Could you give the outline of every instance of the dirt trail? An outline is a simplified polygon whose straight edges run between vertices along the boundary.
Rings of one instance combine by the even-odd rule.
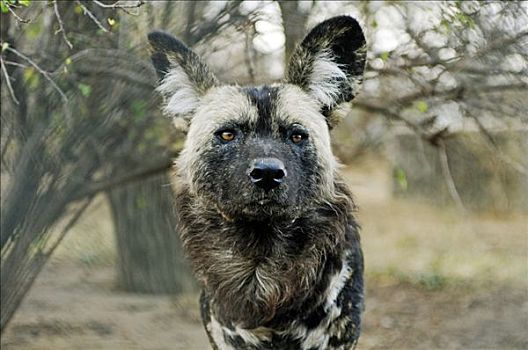
[[[195,303],[188,297],[181,299],[165,296],[152,296],[128,294],[113,290],[114,273],[112,268],[89,270],[74,266],[64,266],[50,265],[39,277],[35,285],[9,326],[8,330],[2,340],[2,349],[167,349],[183,349],[196,350],[207,349],[207,340],[204,335]]]
[[[77,349],[176,349],[201,350],[210,349],[200,321],[195,296],[181,298],[135,295],[118,292],[112,289],[114,275],[112,269],[106,268],[93,271],[73,266],[49,266],[41,275],[2,339],[2,349],[54,349],[58,350]],[[466,288],[428,291],[406,283],[390,283],[368,280],[367,308],[364,318],[364,330],[357,349],[528,349],[528,305],[526,291],[497,287],[492,290],[474,292]]]

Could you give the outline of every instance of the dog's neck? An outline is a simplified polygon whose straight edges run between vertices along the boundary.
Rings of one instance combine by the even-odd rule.
[[[353,219],[349,217],[351,200],[345,191],[338,201],[313,209],[318,212],[307,212],[294,220],[270,221],[259,221],[225,218],[214,208],[196,210],[196,205],[187,191],[183,190],[178,193],[181,238],[192,265],[210,298],[213,312],[219,320],[249,328],[269,323],[281,318],[281,314],[300,307],[310,299],[318,288],[324,289],[327,282],[323,280],[328,273],[340,268],[347,227]]]

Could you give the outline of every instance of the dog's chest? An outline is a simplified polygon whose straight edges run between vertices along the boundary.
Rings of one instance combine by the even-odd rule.
[[[298,315],[285,327],[279,330],[262,327],[250,330],[237,327],[228,327],[222,324],[211,314],[205,325],[210,338],[216,345],[218,350],[238,350],[242,349],[255,350],[269,350],[273,349],[298,350],[349,349],[358,339],[360,323],[360,316],[362,309],[362,291],[360,286],[358,289],[356,277],[349,261],[345,261],[341,269],[330,280],[320,304],[309,313],[303,314],[302,310],[298,310]]]

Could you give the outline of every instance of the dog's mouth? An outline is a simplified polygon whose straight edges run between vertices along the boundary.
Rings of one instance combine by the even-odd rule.
[[[281,188],[277,188],[267,192],[253,187],[249,189],[243,187],[238,191],[230,190],[222,191],[219,195],[203,197],[210,205],[212,204],[217,212],[221,215],[224,220],[229,221],[242,220],[261,221],[272,220],[294,216],[299,210],[298,196],[285,186]]]
[[[236,202],[227,202],[219,203],[215,206],[217,210],[226,221],[231,221],[248,219],[252,221],[263,221],[291,216],[296,207],[293,203],[289,203],[273,197],[262,197],[258,198],[252,198],[251,200]]]

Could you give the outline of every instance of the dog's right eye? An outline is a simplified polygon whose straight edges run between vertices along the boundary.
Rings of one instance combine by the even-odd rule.
[[[234,140],[236,136],[236,132],[235,130],[227,129],[226,130],[222,130],[217,132],[216,134],[218,138],[225,142],[229,142]]]

